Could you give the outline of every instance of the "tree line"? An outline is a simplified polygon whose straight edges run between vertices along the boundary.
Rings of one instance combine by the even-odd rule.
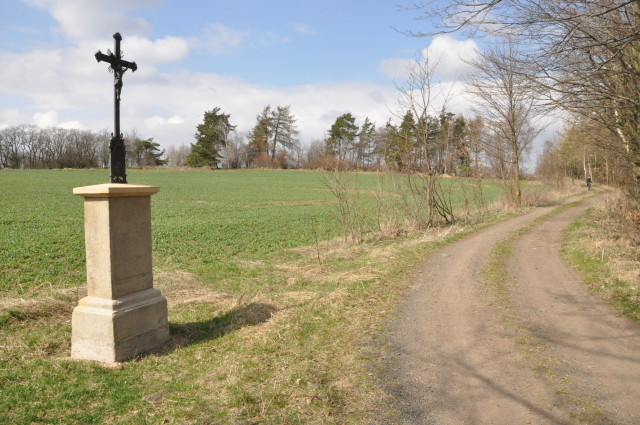
[[[249,132],[239,132],[229,116],[218,107],[205,112],[202,123],[197,126],[194,143],[162,150],[152,138],[142,139],[133,131],[125,134],[127,167],[165,165],[178,166],[240,168],[285,168],[386,170],[427,172],[460,176],[501,176],[504,172],[500,165],[505,163],[504,153],[499,150],[491,149],[489,128],[480,115],[470,119],[442,110],[439,114],[415,116],[413,110],[407,110],[395,123],[391,118],[382,126],[366,118],[360,123],[351,112],[340,115],[326,131],[326,137],[303,147],[299,140],[295,117],[290,106],[265,106],[257,116],[255,124]],[[0,165],[4,168],[108,168],[110,159],[110,135],[107,130],[96,131],[56,128],[42,128],[32,125],[19,125],[0,130]]]
[[[570,123],[557,141],[547,144],[538,168],[551,176],[562,170],[570,178],[589,176],[592,172],[606,181],[624,184],[632,198],[639,199],[640,193],[640,3],[636,0],[504,0],[440,2],[436,0],[428,0],[412,9],[420,11],[420,18],[436,24],[437,30],[426,33],[414,32],[410,34],[419,37],[458,32],[475,36],[487,36],[494,45],[483,52],[481,61],[492,65],[494,72],[508,74],[536,100],[537,106],[550,110],[559,111]]]
[[[422,114],[417,118],[412,110],[407,110],[396,123],[391,119],[379,126],[367,117],[360,123],[350,111],[339,116],[327,130],[325,138],[313,141],[307,147],[302,147],[297,137],[296,119],[290,106],[266,106],[257,117],[254,127],[248,132],[238,132],[230,116],[217,107],[204,113],[203,122],[197,127],[196,142],[188,146],[168,148],[167,159],[170,165],[204,166],[228,168],[273,168],[344,169],[412,171],[461,176],[500,176],[505,172],[499,168],[506,160],[501,149],[491,149],[489,128],[481,116],[475,116],[471,119],[443,110],[438,114]]]
[[[47,128],[40,128],[34,125],[20,125],[5,128],[0,131],[0,168],[29,169],[80,168],[108,168],[110,161],[110,148],[111,136],[106,130],[96,131],[51,127]],[[127,165],[132,167],[163,165],[167,162],[162,158],[165,154],[158,143],[154,142],[153,138],[143,139],[137,136],[136,131],[125,134],[125,143],[127,151]]]

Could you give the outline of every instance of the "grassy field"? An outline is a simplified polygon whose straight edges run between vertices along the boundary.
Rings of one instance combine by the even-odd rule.
[[[69,359],[72,309],[82,295],[85,280],[82,199],[72,194],[72,188],[105,182],[108,171],[2,171],[0,178],[0,423],[85,424],[89,423],[298,424],[367,423],[380,416],[385,400],[372,369],[381,352],[376,338],[405,288],[410,267],[434,249],[472,230],[472,226],[416,233],[393,239],[375,238],[359,244],[343,244],[336,202],[321,173],[300,171],[185,171],[171,170],[129,171],[129,182],[161,186],[161,191],[152,197],[154,268],[156,284],[169,301],[170,341],[162,349],[133,361],[111,367]],[[366,203],[380,194],[381,181],[376,174],[359,174],[351,183]],[[494,183],[486,188],[485,199],[495,198],[501,189]],[[453,203],[462,205],[463,197],[457,194]]]
[[[272,253],[329,239],[340,234],[335,197],[327,187],[321,172],[278,171],[129,171],[129,182],[161,186],[161,191],[152,197],[154,263],[157,269],[189,271],[204,277],[217,279],[241,271],[234,267],[238,259],[261,259]],[[0,175],[0,245],[2,249],[0,293],[6,296],[35,296],[54,288],[73,287],[84,283],[84,246],[82,222],[82,198],[71,194],[74,187],[103,183],[109,174],[105,170],[25,171],[4,170]],[[390,189],[376,174],[361,174],[350,183],[357,187],[364,202],[374,198],[369,194]],[[497,183],[485,183],[484,191],[487,201],[496,198],[501,190]],[[461,204],[460,194],[454,193],[454,203]]]
[[[143,172],[129,171],[129,182],[158,185],[162,189],[152,200],[154,254],[156,267],[162,269],[177,267],[182,270],[200,269],[203,273],[215,275],[224,271],[224,265],[237,256],[262,256],[275,251],[311,243],[317,234],[319,238],[326,239],[335,235],[337,231],[330,192],[324,187],[321,176],[316,173],[248,172],[185,172],[157,171]],[[0,173],[0,221],[0,245],[3,249],[1,292],[8,295],[34,295],[49,287],[73,287],[84,282],[84,246],[82,222],[82,198],[72,195],[73,187],[103,183],[109,174],[104,171],[7,171]]]

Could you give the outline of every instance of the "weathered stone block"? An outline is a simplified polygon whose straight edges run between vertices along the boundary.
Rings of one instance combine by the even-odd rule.
[[[118,362],[134,357],[166,342],[169,336],[169,331],[167,317],[167,301],[157,289],[152,288],[114,300],[88,296],[80,300],[72,315],[72,357],[95,360],[106,362]]]

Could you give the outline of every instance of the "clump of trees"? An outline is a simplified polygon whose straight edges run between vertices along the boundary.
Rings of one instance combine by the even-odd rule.
[[[197,142],[191,145],[190,152],[186,159],[185,165],[197,167],[204,166],[233,168],[252,167],[275,168],[301,168],[301,146],[297,137],[299,133],[296,124],[296,117],[292,114],[290,106],[280,106],[272,107],[268,104],[256,118],[256,123],[248,135],[243,134],[236,131],[236,126],[230,123],[230,115],[222,113],[219,107],[205,113],[203,123],[199,125],[195,137]],[[173,151],[171,155],[177,155],[178,151]]]
[[[297,136],[296,119],[289,106],[266,107],[256,118],[256,123],[248,133],[239,132],[231,122],[231,116],[222,112],[218,107],[206,113],[195,137],[197,141],[189,147],[185,146],[168,148],[167,159],[170,165],[204,166],[230,168],[291,168],[332,169],[338,167],[342,169],[413,171],[462,176],[475,176],[489,173],[486,154],[487,150],[484,120],[478,116],[471,119],[443,110],[438,114],[423,113],[418,120],[412,110],[407,110],[398,123],[388,120],[384,126],[379,126],[367,117],[360,123],[351,112],[341,114],[327,130],[325,138],[302,148]]]
[[[340,163],[342,168],[359,169],[389,169],[397,171],[418,171],[436,174],[447,174],[461,176],[471,176],[474,169],[479,170],[482,159],[479,155],[472,155],[471,146],[473,142],[470,121],[461,116],[444,110],[439,114],[425,113],[417,120],[412,110],[407,110],[398,124],[389,119],[383,127],[379,127],[367,117],[360,127],[351,113],[344,114],[338,117],[327,133],[327,137],[324,142],[324,154],[331,160],[324,163]]]

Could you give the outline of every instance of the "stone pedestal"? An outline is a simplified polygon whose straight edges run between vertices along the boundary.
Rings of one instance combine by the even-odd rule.
[[[92,186],[74,188],[73,193],[84,197],[84,215],[88,295],[80,300],[72,315],[72,342],[71,355],[75,358],[108,362],[123,361],[162,345],[169,337],[167,314],[167,302],[158,289],[153,289],[150,197],[159,191],[159,187],[128,184],[103,184]]]

